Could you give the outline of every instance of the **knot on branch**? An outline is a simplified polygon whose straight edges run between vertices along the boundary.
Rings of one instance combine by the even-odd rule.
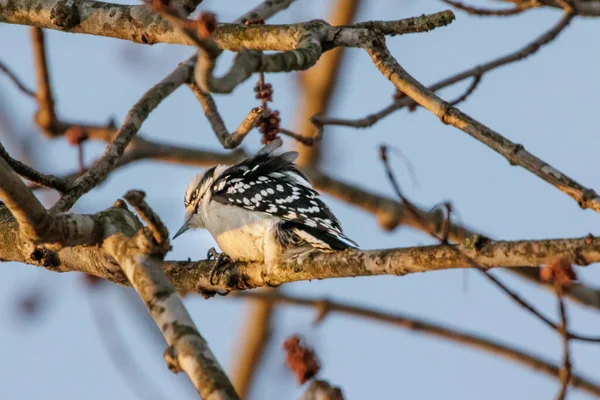
[[[177,354],[174,346],[170,345],[172,346],[167,347],[167,348],[164,353],[164,358],[170,371],[171,371],[176,374],[182,371],[177,358]]]
[[[68,31],[72,29],[81,23],[78,7],[77,9],[77,2],[72,0],[59,0],[56,4],[52,9],[50,13],[50,20],[57,26],[64,30]]]
[[[36,264],[43,266],[47,268],[56,268],[60,266],[61,262],[58,253],[55,252],[42,247],[38,247],[32,251],[30,256],[31,260],[36,262]]]

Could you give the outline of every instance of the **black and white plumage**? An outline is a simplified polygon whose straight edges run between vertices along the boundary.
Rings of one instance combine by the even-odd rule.
[[[294,165],[297,152],[275,154],[268,147],[252,157],[232,166],[218,165],[193,178],[188,186],[185,197],[186,215],[185,223],[175,237],[192,228],[206,228],[216,240],[222,251],[234,260],[276,262],[281,258],[298,256],[314,250],[326,251],[341,250],[357,245],[345,236],[338,220],[319,197],[319,193],[313,189],[307,176]]]

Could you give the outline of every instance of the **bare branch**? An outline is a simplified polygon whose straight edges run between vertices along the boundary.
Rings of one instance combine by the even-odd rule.
[[[484,16],[510,16],[519,14],[527,10],[541,6],[537,0],[519,1],[513,8],[509,9],[490,9],[474,7],[467,5],[463,3],[451,0],[442,0],[443,2],[463,11],[473,15]]]
[[[555,168],[525,150],[522,145],[516,144],[444,101],[417,81],[402,68],[391,54],[380,37],[372,40],[371,46],[366,49],[378,69],[395,85],[397,89],[405,93],[418,103],[440,118],[443,123],[450,124],[463,131],[502,155],[513,165],[521,166],[576,200],[582,209],[590,208],[600,213],[600,198],[596,192],[583,186]]]
[[[481,80],[482,76],[481,74],[473,77],[473,79],[470,85],[465,92],[461,96],[454,100],[448,103],[453,106],[454,106],[466,100],[475,90],[478,86]]]
[[[35,115],[35,121],[42,130],[48,137],[52,137],[56,135],[58,121],[55,110],[49,75],[45,44],[44,32],[41,28],[32,27],[31,30],[35,64],[37,87],[36,97],[38,104],[38,109]]]
[[[600,16],[600,2],[596,1],[580,0],[573,0],[569,2],[571,2],[573,10],[580,16]],[[559,9],[565,9],[564,4],[564,0],[535,0],[543,6],[551,7]],[[502,1],[518,4],[524,1],[522,0],[499,0]]]
[[[168,96],[180,86],[187,81],[193,67],[192,62],[188,61],[179,66],[160,82],[147,91],[129,112],[123,124],[118,131],[114,139],[106,149],[102,157],[82,175],[75,180],[73,187],[62,196],[52,208],[56,211],[65,211],[71,208],[80,197],[104,181],[117,164],[119,159],[150,113]]]
[[[561,387],[556,400],[565,400],[569,384],[572,380],[572,366],[569,347],[569,342],[570,336],[568,330],[568,321],[562,293],[562,289],[559,283],[555,282],[555,286],[559,307],[559,312],[561,320],[560,330],[563,341],[563,366],[560,371],[559,375],[561,382]]]
[[[195,45],[194,40],[144,5],[127,6],[99,1],[83,0],[73,3],[63,0],[6,0],[5,5],[0,12],[0,22],[28,25],[48,29],[110,37],[146,44],[163,43]],[[283,51],[292,49],[298,46],[290,47],[290,40],[294,41],[291,35],[298,33],[298,27],[302,24],[272,26],[259,30],[241,25],[248,20],[266,18],[276,12],[289,6],[292,0],[266,2],[238,19],[231,24],[219,24],[212,37],[219,48],[224,50],[239,51],[243,48],[254,50],[275,50]],[[439,18],[446,19],[444,25],[448,24],[447,16],[441,15],[431,20],[429,16],[410,18],[402,21],[376,23],[376,28],[387,34],[401,34],[427,31],[439,25]],[[361,25],[349,26],[359,31]],[[278,31],[277,37],[272,35]]]
[[[434,84],[429,87],[430,90],[435,92],[465,79],[477,76],[482,76],[489,71],[508,64],[519,61],[535,53],[544,46],[553,41],[569,24],[572,18],[571,14],[566,14],[556,25],[524,47],[514,52],[456,74]],[[397,100],[389,106],[378,112],[359,119],[343,119],[318,116],[312,117],[319,123],[323,125],[338,125],[359,128],[368,128],[395,111],[407,107],[417,105],[410,97],[404,97]]]
[[[503,291],[526,310],[534,315],[545,324],[552,329],[562,334],[563,332],[563,328],[552,321],[533,306],[527,302],[520,296],[505,285],[498,279],[489,273],[482,271],[484,275],[500,289]],[[596,336],[597,337],[575,334],[567,331],[564,333],[567,337],[567,339],[574,339],[589,342],[600,342],[600,337]],[[562,290],[561,292],[561,302],[562,300]]]
[[[125,216],[126,211],[118,207],[114,207],[94,215],[64,214],[59,214],[48,212],[3,159],[0,159],[0,196],[18,223],[20,233],[26,241],[36,244],[43,244],[50,249],[57,250],[65,246],[94,245],[101,243],[104,238],[116,230],[116,221],[120,221],[119,226],[122,231],[127,231],[126,226],[135,226],[135,222]]]
[[[35,97],[36,95],[34,91],[26,87],[26,86],[4,63],[0,62],[0,71],[4,72],[9,79],[15,84],[20,91],[31,97]]]
[[[46,175],[19,161],[12,158],[0,142],[0,157],[4,159],[12,168],[15,172],[28,180],[44,187],[54,189],[60,192],[66,192],[72,183],[69,180],[51,175]]]
[[[422,220],[427,221],[428,229],[440,233],[445,219],[438,213],[433,213],[423,210],[419,210],[421,217],[418,221],[406,208],[402,203],[383,196],[377,195],[358,187],[333,178],[315,169],[305,169],[317,189],[323,192],[375,215],[384,229],[391,230],[401,225],[406,225],[418,229],[422,229]],[[216,153],[203,150],[169,145],[155,142],[136,136],[132,142],[131,149],[120,159],[117,168],[142,159],[152,159],[167,162],[187,165],[210,166],[217,164],[233,164],[242,160],[248,156],[242,149],[229,153]],[[600,291],[582,284],[576,283],[565,291],[565,296],[583,305],[600,308]],[[450,224],[447,238],[455,242],[460,242],[476,235],[476,232],[456,224]],[[538,269],[515,266],[509,270],[516,273],[527,279],[552,288],[552,286],[540,281]],[[102,130],[97,130],[90,138],[110,142],[113,136]],[[79,173],[72,173],[69,177],[76,178]]]
[[[192,83],[188,85],[201,104],[204,112],[219,141],[225,149],[232,149],[238,147],[242,142],[246,136],[257,124],[261,116],[263,111],[262,107],[257,107],[251,110],[247,117],[244,119],[236,131],[229,133],[219,113],[215,102],[210,94],[202,91],[196,84]]]
[[[543,359],[507,344],[503,343],[478,335],[406,314],[396,312],[390,313],[375,309],[362,307],[355,305],[323,299],[314,299],[281,293],[270,294],[253,291],[251,292],[236,292],[234,297],[261,299],[279,304],[286,304],[313,308],[319,312],[319,318],[325,318],[330,313],[340,313],[392,325],[412,331],[423,333],[435,337],[475,348],[524,365],[558,379],[560,378],[560,367],[547,360]],[[570,382],[573,386],[593,395],[600,396],[600,385],[581,376],[573,375]]]
[[[322,139],[322,135],[316,136],[304,136],[284,128],[279,128],[278,132],[282,134],[292,138],[305,146],[309,147],[313,146],[317,143]],[[320,130],[317,131],[320,132]]]
[[[163,251],[159,249],[157,254],[150,230],[141,228],[131,239],[120,233],[115,233],[104,241],[103,247],[119,264],[129,280],[144,302],[153,319],[165,338],[169,346],[164,356],[170,369],[174,372],[185,371],[204,400],[238,400],[239,398],[221,367],[210,350],[205,340],[199,333],[175,289],[163,272],[161,267]]]

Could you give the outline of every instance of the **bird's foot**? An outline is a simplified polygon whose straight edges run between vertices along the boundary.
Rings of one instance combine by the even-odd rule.
[[[216,282],[214,278],[224,272],[227,268],[232,262],[231,258],[224,253],[218,253],[213,246],[208,250],[207,255],[207,259],[214,261],[210,271],[209,280],[210,284],[214,285],[218,282],[218,278]]]

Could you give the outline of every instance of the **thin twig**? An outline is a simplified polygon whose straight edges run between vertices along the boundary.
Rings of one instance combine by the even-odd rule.
[[[32,90],[26,87],[19,79],[4,63],[0,62],[0,70],[4,72],[4,74],[8,76],[8,77],[17,87],[20,91],[29,96],[35,98],[36,94],[35,91]]]
[[[25,164],[11,157],[0,142],[0,156],[12,167],[15,172],[30,181],[39,185],[56,190],[60,192],[65,192],[69,189],[71,182],[67,179],[62,178],[49,174],[44,174]]]
[[[476,348],[495,355],[499,355],[509,360],[528,366],[533,369],[544,373],[555,378],[559,378],[561,368],[548,361],[507,344],[503,343],[468,332],[397,312],[390,313],[375,309],[324,299],[314,299],[282,293],[262,293],[254,291],[234,292],[234,298],[267,300],[275,303],[295,305],[305,307],[311,307],[318,311],[317,318],[319,323],[331,313],[340,313],[359,317],[378,322],[389,324],[412,331],[424,333],[436,337]],[[600,396],[600,386],[580,376],[573,375],[570,382],[573,386],[596,396]]]
[[[475,7],[470,6],[456,1],[450,0],[442,0],[443,2],[468,13],[473,15],[486,16],[510,16],[519,14],[523,12],[532,8],[540,6],[538,2],[533,0],[525,1],[520,2],[516,4],[514,8],[508,9],[490,9]]]
[[[560,371],[559,375],[561,383],[561,387],[556,400],[565,400],[569,384],[572,378],[572,366],[569,347],[569,339],[573,337],[568,333],[568,321],[563,296],[563,289],[560,282],[555,279],[554,284],[559,307],[559,312],[561,320],[561,324],[559,328],[563,341],[563,366]]]
[[[494,277],[487,273],[488,266],[482,266],[458,247],[450,246],[446,236],[441,236],[436,232],[430,229],[428,223],[421,216],[418,209],[402,194],[394,173],[389,163],[387,155],[387,148],[381,145],[381,159],[384,165],[387,176],[396,194],[406,207],[407,209],[416,219],[421,221],[423,231],[427,233],[440,242],[440,244],[450,249],[463,258],[473,268],[480,271],[494,283],[525,309],[531,313],[555,331],[560,332],[560,327],[555,324],[516,294]],[[591,342],[600,342],[600,337],[588,337],[567,333],[568,337],[571,338]]]
[[[306,146],[312,146],[314,145],[322,139],[322,135],[308,137],[310,136],[304,136],[296,133],[287,129],[283,128],[280,127],[278,131],[280,133],[290,137]]]
[[[480,270],[488,279],[520,305],[529,312],[536,316],[540,320],[549,327],[557,332],[561,333],[561,326],[553,322],[547,317],[544,315],[532,305],[527,302],[520,296],[504,284],[498,279],[486,271]],[[587,342],[600,342],[600,337],[596,336],[589,336],[571,333],[572,332],[566,332],[568,339],[572,339]],[[562,291],[561,293],[561,301],[562,299]]]
[[[476,89],[481,81],[482,77],[482,73],[474,76],[472,81],[470,85],[464,94],[463,94],[456,99],[448,103],[453,106],[454,106],[466,100]]]
[[[257,107],[251,110],[250,112],[242,122],[236,131],[229,133],[220,115],[215,102],[210,94],[203,91],[194,82],[187,85],[192,91],[202,106],[204,112],[211,125],[216,136],[224,148],[229,149],[233,149],[239,146],[247,135],[256,125],[259,121],[263,112],[262,107]]]
[[[39,28],[32,27],[31,30],[34,55],[37,86],[36,97],[38,104],[38,109],[35,115],[35,120],[38,125],[47,136],[51,138],[57,135],[59,130],[58,127],[59,124],[57,119],[49,74],[45,42],[44,31]]]

